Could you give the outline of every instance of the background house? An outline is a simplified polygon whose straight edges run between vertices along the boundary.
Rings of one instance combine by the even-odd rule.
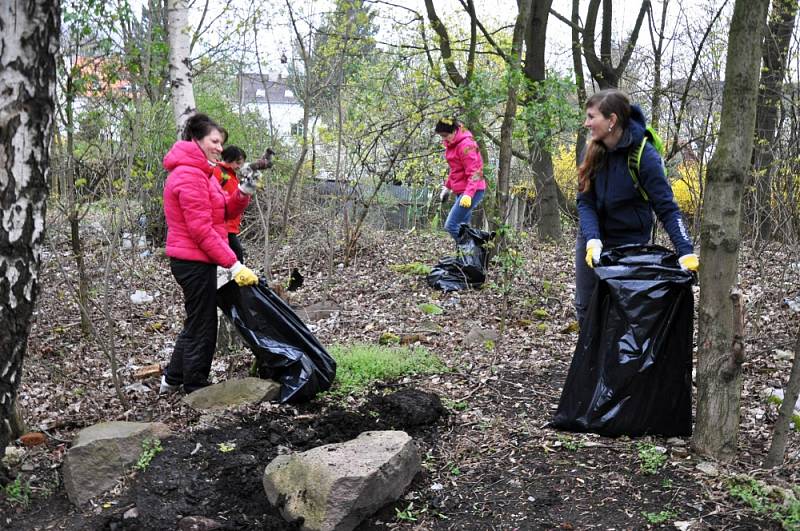
[[[239,102],[241,106],[257,112],[267,120],[271,113],[273,125],[278,135],[285,137],[291,135],[302,134],[303,105],[295,95],[289,86],[287,77],[280,72],[261,73],[245,73],[239,75]]]

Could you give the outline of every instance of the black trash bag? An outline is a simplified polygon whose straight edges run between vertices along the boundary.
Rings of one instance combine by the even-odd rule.
[[[693,320],[693,297],[691,286],[695,279],[693,274],[681,270],[676,255],[664,247],[650,245],[625,245],[601,254],[600,265],[595,268],[598,280],[563,389],[552,426],[564,430],[596,433],[608,436],[639,435],[688,436],[692,432],[691,387]]]
[[[258,286],[240,287],[234,282],[229,282],[217,291],[217,303],[224,313],[229,317],[253,352],[262,368],[267,368],[270,374],[259,374],[275,380],[281,384],[280,402],[302,402],[310,400],[318,393],[329,389],[336,374],[336,363],[288,304],[275,294],[262,279]]]
[[[442,290],[446,292],[455,291],[471,288],[476,290],[485,282],[488,258],[488,253],[484,246],[495,237],[495,232],[487,232],[471,227],[467,224],[460,224],[456,256],[442,258],[426,277],[426,281],[432,288]]]

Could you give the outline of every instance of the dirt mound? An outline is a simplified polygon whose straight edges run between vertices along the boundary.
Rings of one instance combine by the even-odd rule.
[[[415,427],[435,424],[441,417],[447,413],[438,395],[408,388],[400,390],[389,395],[375,395],[370,398],[368,407],[379,414],[380,419],[399,429],[407,429]]]
[[[413,389],[405,389],[387,396],[371,396],[360,412],[331,409],[320,415],[291,415],[281,411],[253,418],[243,418],[224,426],[175,437],[165,443],[163,452],[155,458],[145,472],[138,475],[131,489],[131,503],[138,508],[135,528],[119,514],[107,521],[104,527],[117,530],[132,529],[152,530],[172,529],[181,518],[189,516],[209,518],[218,523],[221,529],[255,529],[274,530],[299,529],[302,522],[287,523],[267,502],[263,491],[262,478],[264,467],[280,453],[304,451],[325,444],[343,442],[354,438],[364,431],[429,426],[437,421],[445,411],[438,396]]]

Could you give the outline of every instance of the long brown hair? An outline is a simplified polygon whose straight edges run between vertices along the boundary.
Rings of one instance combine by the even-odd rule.
[[[587,99],[584,108],[588,109],[594,107],[607,119],[613,114],[617,115],[619,127],[627,128],[631,112],[631,105],[629,95],[617,89],[606,89],[597,92]],[[583,193],[589,191],[596,169],[604,162],[607,150],[603,143],[592,139],[589,143],[583,160],[578,170],[578,190]]]

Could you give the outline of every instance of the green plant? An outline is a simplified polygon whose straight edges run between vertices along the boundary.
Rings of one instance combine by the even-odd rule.
[[[769,485],[764,482],[748,476],[736,476],[728,479],[727,484],[728,493],[731,497],[744,503],[757,513],[771,518],[780,523],[784,529],[800,529],[800,486],[787,489]]]
[[[494,247],[496,252],[491,259],[497,271],[494,284],[495,289],[501,294],[503,306],[500,329],[502,333],[505,329],[510,312],[510,295],[516,291],[515,286],[516,279],[522,270],[525,262],[524,256],[518,247],[521,238],[525,236],[525,233],[517,233],[508,225],[503,225],[498,228],[496,241],[488,243],[487,247]]]
[[[414,502],[410,502],[406,509],[402,510],[395,508],[396,518],[401,521],[413,522],[417,521],[419,516],[427,511],[427,508],[424,508],[417,510],[414,509]]]
[[[431,267],[425,264],[418,262],[412,262],[407,264],[393,264],[389,266],[390,270],[400,273],[407,274],[418,275],[422,276],[427,275],[431,272]]]
[[[443,402],[446,407],[455,411],[464,411],[469,408],[469,404],[464,401],[455,401],[451,399],[445,398],[444,397]]]
[[[27,507],[30,501],[30,496],[31,492],[29,482],[23,482],[21,476],[17,476],[15,480],[2,488],[3,492],[10,503],[19,505],[23,507]]]
[[[662,488],[669,489],[673,488],[673,482],[672,480],[668,478],[664,478],[661,484]]]
[[[567,435],[563,435],[559,434],[557,437],[562,446],[566,449],[570,451],[576,451],[583,447],[583,442],[579,440],[573,438]]]
[[[645,442],[637,442],[636,447],[640,464],[639,470],[646,475],[655,475],[661,467],[666,463],[667,457],[664,451],[651,443]]]
[[[337,375],[332,394],[342,396],[362,391],[375,381],[393,380],[406,375],[439,373],[448,370],[442,361],[422,347],[411,348],[403,346],[387,346],[364,344],[356,344],[348,346],[334,346],[329,350],[337,363]]]
[[[231,452],[231,451],[235,450],[236,446],[236,442],[222,442],[218,444],[218,448],[220,452],[225,453]]]
[[[651,525],[660,525],[677,518],[677,514],[673,511],[669,510],[663,510],[658,512],[642,512],[643,515]]]
[[[142,452],[139,457],[139,458],[134,466],[137,470],[143,471],[147,469],[154,457],[159,453],[163,451],[163,448],[159,439],[152,438],[147,438],[142,441]]]
[[[443,313],[443,309],[435,304],[429,303],[423,303],[418,306],[421,311],[426,314],[431,315],[439,315]]]

